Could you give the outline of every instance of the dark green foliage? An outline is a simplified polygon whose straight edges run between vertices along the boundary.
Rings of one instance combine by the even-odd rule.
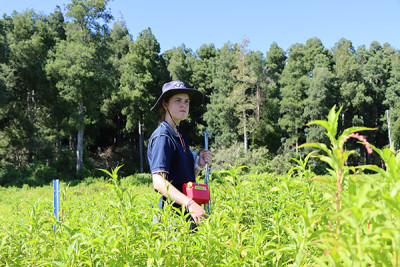
[[[140,171],[140,161],[144,171],[148,170],[144,152],[149,136],[156,127],[159,117],[148,111],[160,94],[162,85],[172,79],[181,79],[190,87],[197,88],[207,96],[202,107],[191,114],[181,126],[181,131],[188,135],[193,150],[200,150],[205,145],[201,133],[206,129],[211,132],[210,145],[217,158],[213,165],[217,169],[224,167],[219,155],[231,158],[227,162],[233,165],[238,163],[276,172],[286,172],[292,165],[290,158],[305,155],[309,150],[298,150],[297,146],[305,142],[328,142],[321,126],[304,127],[307,121],[320,119],[326,116],[333,105],[344,107],[338,124],[339,130],[354,126],[378,127],[366,135],[380,148],[387,146],[395,150],[400,148],[400,73],[399,51],[389,45],[376,42],[355,48],[350,40],[340,39],[331,50],[326,49],[317,37],[307,40],[305,44],[295,43],[286,52],[273,42],[265,56],[262,52],[249,50],[247,38],[240,44],[228,43],[217,49],[214,44],[204,44],[195,50],[182,44],[161,54],[160,45],[150,28],[145,29],[135,38],[131,36],[124,21],[118,20],[110,30],[112,18],[107,8],[108,0],[71,0],[64,14],[58,6],[51,15],[45,15],[31,10],[4,16],[0,21],[0,155],[1,185],[45,184],[55,172],[67,180],[83,179],[85,175],[97,176],[96,168],[111,168],[125,163],[122,173],[127,176]],[[349,148],[360,150],[360,154],[348,160],[348,164],[380,163],[379,156],[366,154],[357,142],[349,142]],[[310,159],[310,164],[323,173],[324,167]]]
[[[400,148],[400,55],[398,52],[393,58],[391,70],[391,77],[389,80],[389,86],[386,92],[386,96],[385,103],[388,107],[386,116],[387,114],[390,119],[391,123],[390,127],[391,129],[391,140],[393,143],[393,148],[398,149]],[[385,127],[388,128],[389,126]]]
[[[238,134],[235,129],[239,122],[237,118],[231,115],[234,113],[234,104],[229,98],[230,93],[234,86],[235,82],[230,72],[236,67],[235,62],[236,62],[235,55],[237,49],[232,44],[228,43],[217,52],[214,62],[213,71],[212,93],[209,96],[210,102],[207,106],[207,110],[204,115],[204,119],[207,125],[208,130],[213,133],[211,137],[214,145],[228,147],[238,138]]]
[[[312,74],[312,80],[307,91],[307,97],[305,101],[304,116],[307,121],[321,119],[327,116],[329,108],[335,104],[333,95],[337,95],[333,82],[334,76],[331,69],[331,61],[329,57],[323,54],[318,54],[315,58],[315,65]],[[315,126],[306,129],[306,138],[307,142],[326,141],[326,137],[323,133],[323,127]]]
[[[274,155],[281,146],[281,140],[282,134],[281,129],[278,124],[278,121],[280,117],[280,113],[279,109],[281,100],[280,89],[281,74],[284,68],[286,59],[285,52],[275,43],[271,45],[266,57],[262,72],[260,78],[260,102],[259,121],[251,137],[252,146],[266,146]]]

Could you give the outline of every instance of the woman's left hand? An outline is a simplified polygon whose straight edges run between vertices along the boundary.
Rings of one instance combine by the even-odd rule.
[[[212,162],[212,155],[210,151],[205,149],[202,151],[201,151],[198,163],[199,167],[202,168],[204,167],[206,163],[211,164]]]

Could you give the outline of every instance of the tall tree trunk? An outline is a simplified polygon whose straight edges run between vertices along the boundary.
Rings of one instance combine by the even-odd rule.
[[[83,169],[83,153],[84,133],[84,107],[83,100],[81,97],[79,104],[79,116],[78,127],[77,144],[76,151],[77,159],[76,170],[77,172],[82,169]]]
[[[28,163],[29,163],[33,162],[36,150],[35,139],[35,134],[34,125],[36,122],[36,108],[35,95],[35,91],[33,90],[28,92],[27,101],[27,118],[28,116],[29,120],[31,123],[29,126],[29,134],[28,153],[28,160],[27,158]]]
[[[140,165],[140,173],[143,173],[144,172],[143,167],[143,135],[141,126],[141,122],[139,120],[139,149]]]
[[[256,98],[256,119],[258,123],[260,119],[260,113],[262,101],[261,89],[259,85],[257,85]]]
[[[392,151],[393,151],[393,143],[391,137],[391,119],[390,115],[389,110],[386,110],[387,116],[388,132],[389,146]]]
[[[246,111],[243,111],[243,115],[244,127],[244,154],[246,154],[247,153],[248,145],[247,128],[246,125]]]
[[[342,123],[342,127],[345,128],[345,120],[344,111],[342,111],[341,118]]]

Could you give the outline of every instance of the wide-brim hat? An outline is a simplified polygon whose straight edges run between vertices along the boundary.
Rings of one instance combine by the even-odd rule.
[[[190,106],[188,110],[193,111],[199,108],[201,105],[203,101],[204,96],[202,92],[201,92],[196,89],[191,88],[187,88],[184,82],[177,80],[176,81],[172,81],[168,83],[165,83],[162,88],[162,93],[154,105],[150,110],[154,112],[158,113],[162,106],[162,101],[168,99],[172,96],[178,94],[185,94],[189,95],[190,101]]]

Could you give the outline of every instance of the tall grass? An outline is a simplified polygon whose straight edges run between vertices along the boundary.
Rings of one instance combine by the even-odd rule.
[[[382,159],[385,164],[383,169],[373,165],[349,167],[343,162],[343,155],[352,156],[353,151],[345,151],[344,137],[354,133],[351,129],[342,135],[332,132],[331,145],[308,144],[319,149],[303,159],[296,159],[298,165],[283,177],[271,174],[239,175],[242,166],[212,174],[211,195],[213,199],[213,214],[193,233],[188,233],[189,226],[184,216],[173,216],[170,208],[160,210],[157,206],[159,196],[153,189],[147,176],[140,177],[142,182],[135,182],[133,176],[126,179],[118,177],[118,168],[111,171],[107,181],[93,181],[85,185],[71,186],[61,183],[61,201],[60,222],[53,217],[52,187],[32,188],[0,188],[0,266],[7,266],[325,266],[400,266],[400,195],[400,155],[387,149],[381,150],[369,145]],[[307,165],[309,157],[318,157],[330,165],[330,175],[316,176]],[[328,121],[320,123],[333,129],[339,113],[332,109]],[[160,219],[153,224],[153,214]],[[375,174],[362,173],[367,169]]]

